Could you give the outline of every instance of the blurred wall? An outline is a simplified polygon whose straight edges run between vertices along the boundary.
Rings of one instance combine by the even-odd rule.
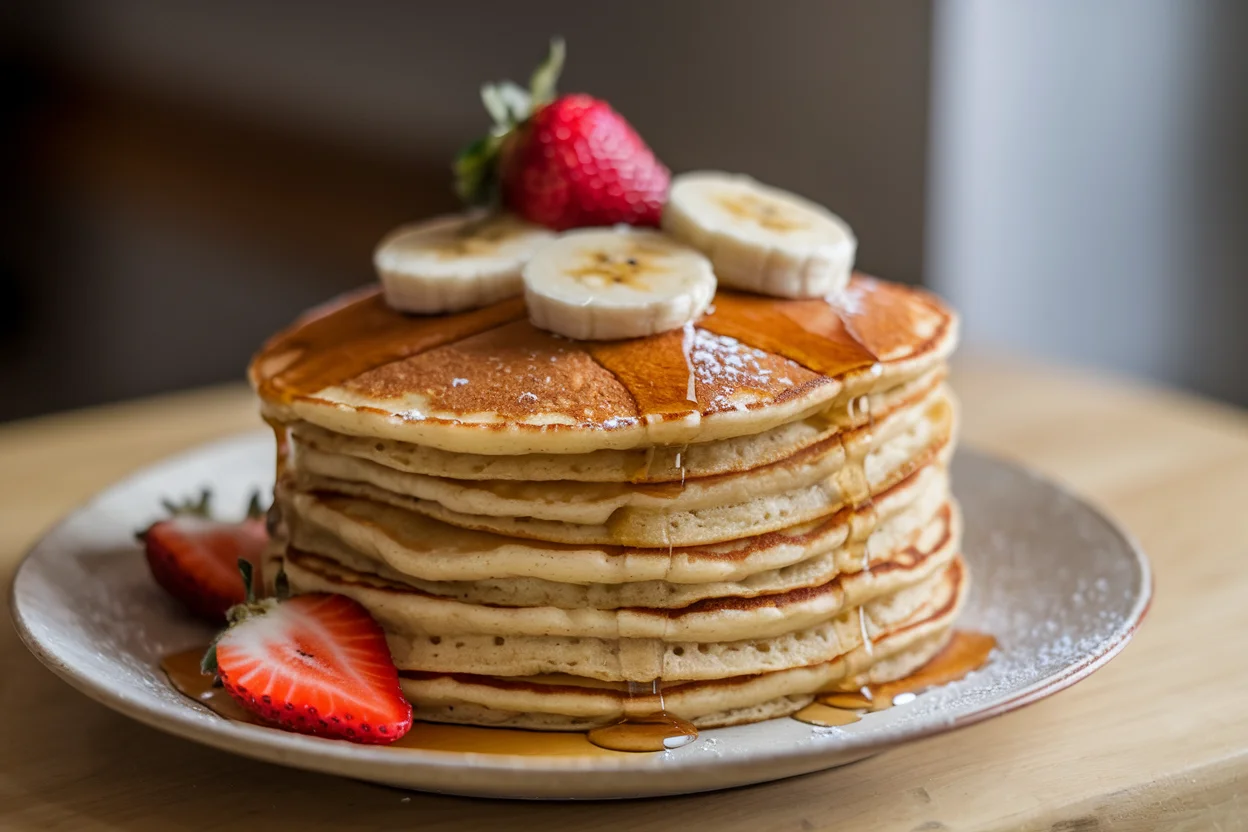
[[[1241,0],[1046,0],[1042,2],[948,0],[935,5],[932,124],[927,278],[963,310],[967,341],[1143,375],[1248,405],[1248,163],[1248,4]]]
[[[61,1],[10,7],[0,17],[6,89],[6,162],[13,170],[15,216],[0,265],[0,385],[0,419],[241,376],[248,356],[264,336],[319,298],[371,279],[371,245],[392,224],[452,207],[448,166],[453,153],[487,126],[476,92],[484,80],[527,77],[554,32],[569,39],[569,59],[563,90],[587,90],[613,102],[675,171],[710,166],[743,171],[826,202],[845,217],[859,234],[861,266],[894,279],[916,281],[922,269],[930,14],[927,2],[695,0],[591,4],[564,0],[344,4],[325,0],[192,3],[175,0]]]

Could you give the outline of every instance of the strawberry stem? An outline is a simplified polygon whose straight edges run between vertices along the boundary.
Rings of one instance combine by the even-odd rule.
[[[250,562],[242,558],[238,559],[238,568],[241,574],[245,592],[245,604],[254,604],[256,597],[254,582],[254,568]]]
[[[162,507],[172,516],[190,515],[206,517],[211,516],[211,506],[212,492],[205,487],[200,493],[197,501],[193,498],[189,498],[180,503],[165,499],[160,500]]]
[[[202,675],[218,676],[218,664],[216,652],[217,644],[221,636],[226,631],[223,631],[215,636],[201,660],[200,668]]]
[[[289,583],[287,576],[283,569],[280,568],[274,580],[274,593],[276,598],[280,601],[287,600],[291,594]]]
[[[287,599],[290,594],[288,582],[284,570],[279,572],[275,580],[276,590],[276,599],[257,599],[255,580],[255,569],[247,559],[239,558],[238,565],[245,591],[245,601],[230,608],[225,615],[229,624],[214,637],[201,661],[201,672],[206,675],[216,675],[218,668],[216,649],[218,641],[231,627],[253,615],[262,614],[271,609],[279,602]]]
[[[262,516],[266,513],[266,509],[261,501],[260,490],[253,491],[247,507],[247,519],[254,519]]]
[[[481,89],[482,101],[493,122],[490,131],[457,154],[453,164],[456,193],[466,205],[497,205],[499,201],[499,156],[508,137],[523,125],[537,110],[553,101],[557,94],[557,83],[563,67],[566,53],[564,41],[556,36],[551,41],[547,56],[531,75],[528,91],[511,81],[483,85]]]
[[[529,93],[531,100],[531,109],[529,115],[537,109],[553,101],[557,94],[557,83],[563,68],[566,55],[565,41],[556,35],[551,41],[547,57],[531,74]]]

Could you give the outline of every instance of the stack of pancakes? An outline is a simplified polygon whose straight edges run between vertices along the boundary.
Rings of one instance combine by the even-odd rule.
[[[911,673],[943,647],[969,584],[959,552],[960,519],[947,482],[956,422],[944,364],[956,341],[956,317],[934,297],[914,289],[856,275],[846,293],[826,300],[783,300],[721,290],[710,313],[683,330],[622,342],[575,342],[532,327],[519,298],[454,316],[416,317],[394,312],[375,290],[344,297],[307,315],[269,341],[250,367],[266,418],[280,431],[275,540],[265,576],[284,570],[293,590],[338,592],[359,600],[382,625],[418,719],[570,731],[605,725],[642,703],[708,728],[792,714],[822,690],[886,681]]]

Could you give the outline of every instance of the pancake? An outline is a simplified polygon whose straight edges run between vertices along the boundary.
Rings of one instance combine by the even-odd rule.
[[[704,678],[707,666],[738,673],[761,672],[761,666],[740,663],[759,659],[742,653],[726,659],[717,643],[778,638],[822,626],[848,610],[922,583],[948,566],[958,548],[960,526],[956,513],[948,505],[902,549],[868,569],[842,574],[829,581],[772,593],[706,599],[678,608],[631,607],[612,609],[508,606],[472,603],[434,594],[376,574],[356,571],[333,560],[291,549],[286,554],[286,571],[292,587],[299,591],[337,592],[358,600],[388,632],[399,667],[436,668],[454,672],[504,663],[542,668],[509,671],[510,675],[547,672],[575,661],[577,674],[602,679]],[[779,649],[772,660],[788,654]]]
[[[687,330],[620,342],[575,342],[537,329],[525,320],[523,302],[518,299],[455,315],[416,317],[389,310],[377,289],[345,296],[310,313],[270,340],[253,360],[249,374],[268,418],[281,423],[307,422],[336,433],[401,441],[447,451],[480,454],[576,453],[711,441],[753,435],[845,405],[851,398],[917,378],[942,363],[956,343],[957,317],[933,295],[911,288],[856,275],[845,294],[833,299],[787,301],[720,290],[712,311]]]
[[[662,685],[662,709],[703,729],[792,714],[809,703],[815,693],[879,669],[870,681],[881,682],[903,677],[931,659],[945,645],[954,619],[964,604],[969,588],[969,578],[960,557],[940,573],[925,603],[898,620],[868,621],[868,641],[846,634],[848,651],[826,661],[757,674]],[[401,682],[405,695],[413,701],[417,719],[545,730],[581,730],[611,723],[621,718],[631,693],[625,685],[564,674],[520,677],[401,671]]]
[[[948,456],[955,425],[952,402],[941,397],[912,428],[894,440],[867,454],[864,464],[865,492],[856,496],[840,471],[810,485],[774,495],[755,496],[739,503],[687,509],[671,508],[671,501],[659,499],[659,507],[613,507],[602,523],[575,523],[524,516],[471,514],[410,494],[426,483],[371,463],[339,457],[307,457],[296,464],[295,481],[298,489],[346,494],[388,503],[459,527],[522,538],[571,544],[616,545],[663,548],[713,543],[774,531],[827,516],[859,498],[884,491],[930,461]],[[579,517],[593,519],[587,512]]]
[[[389,492],[434,502],[455,513],[510,518],[528,518],[582,525],[608,524],[617,512],[641,511],[671,513],[732,505],[835,481],[841,498],[851,485],[844,478],[860,474],[847,469],[866,455],[867,476],[879,479],[890,462],[912,455],[934,432],[929,424],[951,417],[948,392],[940,386],[925,397],[885,415],[871,425],[840,432],[785,459],[737,473],[686,479],[684,483],[649,484],[565,482],[467,481],[403,472],[352,456],[328,453],[296,442],[293,470],[320,479],[325,478],[372,484]]]
[[[521,539],[459,529],[422,515],[379,502],[326,493],[307,493],[278,489],[277,500],[288,520],[296,544],[310,543],[309,538],[331,536],[360,555],[406,576],[436,582],[470,582],[514,578],[527,578],[573,584],[623,584],[633,582],[659,582],[694,585],[746,580],[757,573],[780,569],[830,552],[838,554],[837,571],[852,569],[862,556],[856,552],[845,562],[851,529],[868,528],[867,550],[873,557],[892,548],[895,542],[884,535],[896,527],[905,535],[947,499],[948,479],[942,466],[927,465],[878,495],[869,509],[844,509],[819,521],[718,544],[669,550],[607,546],[587,547]],[[896,516],[906,514],[904,522],[888,523]]]
[[[695,479],[752,470],[790,458],[804,450],[833,438],[843,429],[864,426],[870,413],[877,423],[901,408],[908,408],[928,397],[945,380],[946,370],[942,364],[919,376],[888,389],[868,394],[868,406],[852,411],[823,412],[758,434],[702,443],[672,446],[651,446],[629,450],[600,450],[585,454],[543,454],[497,455],[454,453],[409,443],[339,434],[302,421],[290,426],[295,447],[310,447],[326,453],[354,457],[403,472],[468,481],[501,480],[625,483],[687,483]]]
[[[864,529],[867,518],[847,513],[821,525],[821,534],[775,534],[753,541],[740,541],[741,549],[709,554],[674,552],[671,560],[653,550],[541,552],[535,545],[507,547],[479,560],[463,553],[448,556],[441,551],[390,550],[396,546],[394,538],[384,537],[380,552],[374,546],[376,533],[353,524],[345,526],[341,535],[318,523],[301,521],[292,526],[291,545],[297,550],[328,558],[356,571],[367,572],[437,595],[471,603],[609,609],[627,606],[680,607],[711,597],[750,597],[825,583],[840,575],[886,561],[932,521],[947,499],[943,471],[934,469],[911,489],[912,503],[890,500],[864,542],[850,536],[850,525],[856,518]],[[617,561],[624,571],[635,561],[644,560],[648,574],[660,574],[658,579],[609,582],[616,572],[612,568],[592,569],[601,560]],[[412,575],[445,575],[448,568],[475,562],[478,578],[445,580]],[[679,582],[667,580],[672,574],[686,579],[694,575],[738,577],[734,580]],[[572,570],[540,569],[562,555]],[[511,576],[513,566],[528,567],[526,571],[552,577]],[[746,569],[786,560],[793,561],[771,569]],[[585,564],[576,556],[598,554],[598,558]],[[357,531],[365,544],[355,549],[348,541],[357,539]],[[681,564],[694,567],[727,567],[676,571]],[[572,581],[557,580],[570,574]]]

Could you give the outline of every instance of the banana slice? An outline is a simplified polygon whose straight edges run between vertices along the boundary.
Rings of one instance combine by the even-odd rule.
[[[524,268],[523,275],[529,318],[535,326],[578,340],[608,340],[641,337],[679,328],[702,315],[715,293],[716,280],[709,261],[701,253],[657,232],[634,230],[624,225],[611,229],[587,229],[567,232],[540,249]]]
[[[711,259],[718,280],[725,285],[773,296],[792,298],[818,297],[838,293],[847,286],[853,266],[857,242],[851,230],[841,219],[823,207],[791,193],[765,186],[747,176],[713,172],[692,172],[675,177],[662,218],[662,229],[672,236],[699,249]]]
[[[401,226],[383,238],[374,252],[374,263],[380,278],[387,303],[396,310],[423,314],[460,311],[483,306],[523,293],[521,270],[536,249],[554,237],[553,232],[510,215],[475,211]]]

